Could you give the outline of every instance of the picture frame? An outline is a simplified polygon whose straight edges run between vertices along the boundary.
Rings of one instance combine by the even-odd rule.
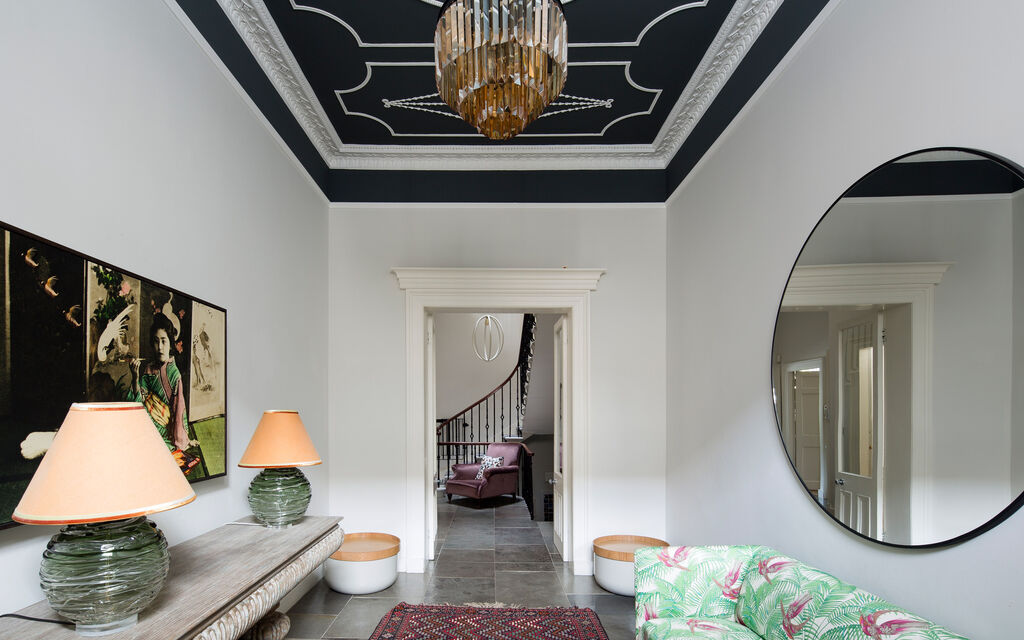
[[[191,484],[227,475],[227,309],[0,221],[0,530],[16,524],[10,516],[73,402],[140,402],[146,407],[155,427]],[[95,460],[96,465],[118,464],[116,460]]]

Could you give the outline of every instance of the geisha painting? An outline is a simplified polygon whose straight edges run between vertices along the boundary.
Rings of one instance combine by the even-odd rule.
[[[72,402],[132,401],[142,403],[173,458],[190,483],[225,474],[226,409],[225,376],[226,315],[223,310],[21,232],[0,226],[2,250],[0,257],[0,528],[11,525],[11,514]]]

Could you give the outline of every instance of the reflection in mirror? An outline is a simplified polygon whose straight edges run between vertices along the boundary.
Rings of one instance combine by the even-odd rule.
[[[947,543],[989,524],[1024,492],[1024,178],[1007,164],[973,152],[949,149],[917,153],[880,167],[852,187],[823,217],[803,248],[789,281],[778,314],[773,349],[773,388],[780,432],[791,463],[808,492],[829,515],[860,535],[889,544],[917,546]]]

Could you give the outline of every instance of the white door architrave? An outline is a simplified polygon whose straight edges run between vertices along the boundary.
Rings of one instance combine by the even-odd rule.
[[[406,572],[424,572],[428,556],[428,504],[436,500],[428,461],[435,455],[436,435],[432,426],[424,423],[427,404],[425,385],[427,314],[439,312],[545,312],[566,314],[569,367],[569,392],[568,409],[572,416],[570,432],[566,434],[570,452],[567,461],[567,476],[564,488],[569,518],[565,528],[566,553],[564,559],[572,564],[574,575],[590,575],[593,571],[589,545],[592,538],[588,527],[590,366],[590,293],[595,289],[605,269],[523,269],[393,268],[392,272],[406,296],[407,441],[406,472],[406,529],[408,540],[402,541]]]

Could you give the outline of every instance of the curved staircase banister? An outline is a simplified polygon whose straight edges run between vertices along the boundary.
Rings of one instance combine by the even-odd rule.
[[[517,364],[507,378],[500,384],[473,404],[458,412],[451,418],[439,423],[436,429],[436,433],[440,435],[444,427],[448,426],[456,420],[472,410],[483,404],[509,384],[520,369],[521,364]]]
[[[504,443],[491,442],[459,441],[445,441],[443,442],[438,442],[437,445],[450,445],[473,446],[487,446],[491,444],[506,444]],[[522,447],[524,455],[530,456],[534,456],[534,452],[528,448],[524,443],[517,443]]]

